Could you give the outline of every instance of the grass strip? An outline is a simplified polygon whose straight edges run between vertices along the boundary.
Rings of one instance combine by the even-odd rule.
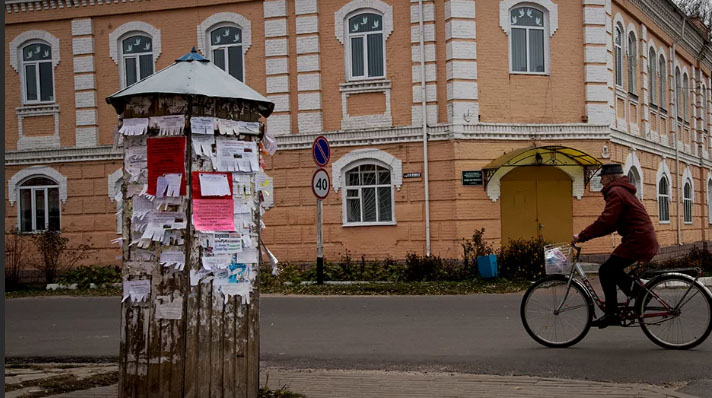
[[[77,289],[73,290],[69,289],[47,290],[43,289],[33,289],[10,291],[5,293],[5,298],[7,299],[27,297],[52,296],[121,296],[122,292],[122,287],[110,287],[108,288],[84,289]]]
[[[80,379],[71,374],[60,375],[43,379],[32,380],[17,384],[10,385],[6,385],[5,392],[9,392],[18,389],[30,387],[34,387],[39,391],[34,391],[23,394],[20,398],[35,398],[76,391],[89,389],[91,388],[112,385],[118,383],[118,371],[96,374]]]

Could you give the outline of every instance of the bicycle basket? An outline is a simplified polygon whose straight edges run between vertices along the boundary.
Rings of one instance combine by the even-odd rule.
[[[570,252],[570,243],[559,243],[561,244],[548,245],[544,247],[545,268],[545,272],[547,275],[556,274],[567,274],[571,271],[572,263],[571,259],[569,258]]]

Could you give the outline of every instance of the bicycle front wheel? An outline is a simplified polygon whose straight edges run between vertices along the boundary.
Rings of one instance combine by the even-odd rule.
[[[697,282],[681,275],[666,275],[648,282],[647,291],[642,292],[638,300],[639,321],[642,329],[646,336],[657,345],[669,349],[688,349],[697,346],[707,338],[712,330],[712,298],[704,287]]]
[[[558,348],[568,347],[577,343],[586,335],[590,328],[593,312],[593,304],[591,298],[579,284],[572,281],[567,295],[567,288],[568,278],[563,275],[552,275],[534,283],[526,292],[521,303],[520,313],[524,328],[531,337],[539,343],[548,347]],[[561,309],[557,311],[562,301]]]

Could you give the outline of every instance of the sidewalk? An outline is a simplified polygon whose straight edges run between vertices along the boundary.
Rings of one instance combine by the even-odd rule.
[[[544,397],[552,398],[589,397],[632,397],[661,398],[665,397],[694,398],[694,396],[678,392],[671,388],[642,384],[611,383],[523,376],[498,376],[435,372],[402,372],[380,371],[262,368],[260,376],[261,385],[266,385],[274,390],[284,387],[290,391],[303,394],[310,398],[362,398],[405,397],[413,398],[456,397]],[[54,398],[105,398],[117,396],[117,384],[50,396]],[[12,392],[5,395],[9,398],[17,395]]]

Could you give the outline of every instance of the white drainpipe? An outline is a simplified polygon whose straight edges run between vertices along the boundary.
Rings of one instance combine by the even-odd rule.
[[[425,61],[424,38],[424,13],[423,0],[419,0],[420,53],[421,75],[421,103],[422,119],[423,141],[424,167],[424,190],[425,212],[426,246],[426,256],[430,256],[431,252],[430,231],[429,191],[428,158],[428,142],[427,123],[426,100]]]

